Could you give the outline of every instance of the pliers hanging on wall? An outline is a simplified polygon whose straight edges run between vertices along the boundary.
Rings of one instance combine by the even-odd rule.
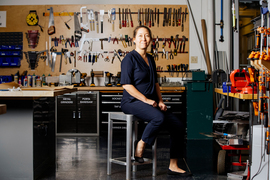
[[[117,52],[116,51],[115,49],[114,52],[114,56],[112,58],[112,63],[113,63],[115,56],[119,59],[120,63],[121,61],[121,60]]]

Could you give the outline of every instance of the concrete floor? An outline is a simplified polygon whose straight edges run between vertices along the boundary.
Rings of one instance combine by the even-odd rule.
[[[114,164],[112,164],[112,173],[109,177],[107,174],[107,135],[105,134],[98,137],[57,137],[56,168],[49,171],[42,177],[38,178],[42,180],[51,180],[55,179],[60,180],[125,180],[125,166]],[[192,177],[186,178],[172,177],[167,175],[167,170],[169,162],[169,139],[168,135],[161,135],[158,137],[157,152],[157,176],[152,178],[152,169],[151,165],[144,165],[138,166],[138,171],[132,174],[132,179],[139,180],[159,180],[170,179],[205,180],[223,180],[227,179],[227,175],[217,175],[215,168],[214,141],[210,140],[197,140],[187,141],[186,154],[186,161],[193,175]],[[113,151],[113,157],[125,156],[125,136],[122,135],[114,136]],[[179,167],[188,171],[188,169],[183,160],[179,160]],[[151,157],[151,148],[146,146],[145,157]]]

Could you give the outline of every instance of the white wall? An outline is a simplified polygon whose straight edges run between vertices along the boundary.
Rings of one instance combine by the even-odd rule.
[[[67,0],[63,1],[59,0],[48,0],[44,1],[38,0],[25,0],[21,1],[15,0],[1,0],[0,5],[39,5],[62,4],[159,4],[187,4],[187,0],[166,0],[166,3],[164,3],[164,0],[135,0],[137,1],[129,0],[124,1],[122,0],[75,0]],[[211,3],[215,2],[216,10],[215,19],[215,23],[219,23],[220,19],[220,1],[210,0],[189,0],[198,30],[200,38],[203,45],[203,40],[201,24],[201,19],[205,19],[208,31],[213,25],[213,21],[211,18],[213,10],[211,8]],[[191,16],[190,16],[189,20],[190,25],[189,36],[190,41],[189,46],[190,51],[189,56],[198,56],[198,63],[190,63],[190,69],[201,69],[206,70],[206,64],[204,59],[202,53],[199,43]],[[224,34],[224,43],[219,42],[220,30],[218,26],[216,28],[216,39],[219,51],[226,51],[229,60],[230,54],[229,56],[230,50],[229,52],[231,42],[230,39],[230,19],[231,9],[229,0],[225,0],[224,3]],[[210,30],[211,34],[208,34],[208,39],[212,68],[213,66],[213,51],[214,41],[211,41],[212,32]]]

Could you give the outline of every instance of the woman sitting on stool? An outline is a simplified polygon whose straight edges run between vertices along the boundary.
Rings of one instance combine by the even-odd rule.
[[[124,89],[121,104],[122,111],[127,114],[132,114],[144,121],[148,122],[142,135],[142,139],[135,144],[135,160],[140,163],[144,163],[143,154],[146,144],[152,146],[161,128],[164,127],[169,131],[171,143],[170,148],[170,163],[168,171],[168,175],[189,176],[193,175],[179,168],[177,163],[179,158],[183,155],[184,145],[184,135],[185,129],[181,121],[171,113],[167,111],[167,108],[162,99],[159,85],[157,79],[156,65],[152,56],[146,53],[148,47],[152,41],[152,34],[149,28],[145,26],[137,26],[133,33],[133,40],[136,45],[135,49],[126,55],[121,64],[121,84]]]

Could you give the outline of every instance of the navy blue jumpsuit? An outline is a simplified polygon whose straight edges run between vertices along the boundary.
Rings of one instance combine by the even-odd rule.
[[[149,145],[153,145],[158,133],[164,126],[170,134],[171,145],[170,150],[170,159],[182,157],[184,148],[184,128],[183,124],[176,116],[171,113],[167,111],[161,111],[159,107],[154,107],[139,100],[132,96],[124,89],[123,93],[123,97],[121,103],[121,108],[123,112],[128,114],[132,114],[141,119],[148,122],[142,135],[142,140]],[[156,90],[157,77],[156,66],[155,62],[152,56],[148,54],[147,55],[149,66],[147,64],[141,56],[137,51],[134,50],[126,55],[121,64],[121,85],[128,84],[133,85],[136,89],[149,99],[155,100],[158,104],[158,98]]]

